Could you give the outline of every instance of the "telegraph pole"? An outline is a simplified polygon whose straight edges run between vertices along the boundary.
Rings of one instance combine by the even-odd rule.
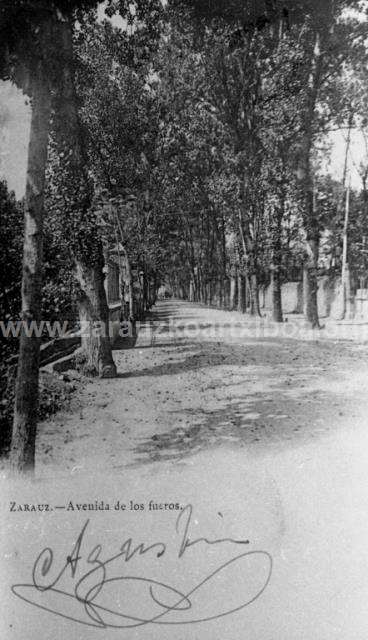
[[[346,191],[345,206],[345,212],[343,232],[343,242],[341,286],[342,294],[342,319],[344,319],[347,311],[347,303],[350,302],[350,277],[348,259],[348,230],[350,206],[350,195],[351,183],[350,177]]]

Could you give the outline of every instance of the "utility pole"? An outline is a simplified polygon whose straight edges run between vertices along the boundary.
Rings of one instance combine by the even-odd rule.
[[[341,286],[342,298],[342,319],[344,319],[346,315],[348,303],[350,308],[350,277],[348,259],[348,226],[349,222],[350,200],[350,190],[351,188],[350,177],[346,191],[345,206],[345,214],[343,232],[343,242]]]

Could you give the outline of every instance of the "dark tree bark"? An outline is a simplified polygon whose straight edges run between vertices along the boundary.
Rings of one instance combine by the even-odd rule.
[[[64,52],[64,63],[56,114],[56,134],[59,150],[64,152],[64,156],[67,160],[63,176],[68,185],[68,192],[73,194],[72,210],[68,213],[74,220],[72,243],[76,267],[76,273],[81,291],[79,306],[84,327],[90,324],[89,337],[82,340],[82,346],[88,366],[88,372],[97,374],[103,377],[112,377],[116,375],[116,368],[113,361],[111,345],[108,333],[108,307],[104,282],[103,268],[104,264],[103,249],[93,218],[92,195],[87,172],[88,165],[84,138],[78,110],[78,102],[75,85],[75,73],[73,55],[72,23],[66,19],[61,25],[61,40]],[[106,327],[100,334],[94,330],[95,322],[99,322]]]
[[[44,190],[51,107],[51,97],[46,75],[41,62],[29,81],[33,94],[31,127],[28,154],[27,180],[24,211],[25,232],[24,237],[22,287],[22,320],[25,324],[21,333],[16,384],[14,417],[10,461],[12,469],[17,472],[30,471],[34,468],[35,458],[35,447],[38,401],[39,367],[40,338],[34,335],[28,335],[25,326],[33,322],[38,323],[41,319],[42,285],[43,227]]]
[[[239,211],[238,224],[241,242],[241,246],[246,264],[246,274],[250,304],[249,311],[251,315],[257,315],[261,317],[259,298],[258,271],[257,266],[257,253],[255,245],[254,236],[251,231],[249,219],[246,211],[243,216],[242,211]],[[244,190],[242,198],[243,202],[243,207],[246,202],[245,190]]]
[[[241,313],[245,313],[246,309],[246,280],[245,276],[241,273],[239,273],[238,276],[238,309]]]
[[[261,314],[259,300],[259,290],[257,273],[254,269],[250,269],[248,277],[248,288],[249,292],[250,304],[249,313],[253,316],[257,316],[261,317]]]
[[[124,243],[125,241],[122,224],[117,212],[115,212],[115,219],[119,232],[120,238],[120,242],[122,249],[122,255],[123,263],[122,265],[125,278],[125,293],[128,300],[128,314],[124,308],[125,320],[130,320],[133,324],[135,320],[134,313],[134,284],[133,275],[128,253]],[[117,236],[117,243],[119,246],[119,236]]]
[[[318,304],[317,300],[318,286],[318,270],[319,242],[319,232],[314,238],[309,235],[307,242],[308,253],[303,266],[303,298],[304,316],[312,328],[319,328]]]
[[[238,273],[236,268],[234,268],[230,278],[230,304],[229,306],[230,310],[234,310],[237,308],[238,298],[239,293],[238,290]]]
[[[78,280],[81,285],[81,293],[78,302],[82,333],[81,343],[86,359],[84,366],[86,373],[97,374],[102,378],[114,377],[116,372],[111,353],[111,347],[109,335],[109,310],[104,291],[104,277],[101,264],[95,264],[92,268],[90,265],[84,266],[80,261],[77,266]]]
[[[311,328],[320,328],[318,310],[318,269],[319,247],[320,239],[318,230],[313,231],[310,227],[307,232],[306,251],[303,269],[303,286],[304,316]]]
[[[283,323],[282,298],[282,282],[281,278],[282,262],[282,246],[281,237],[282,229],[283,207],[274,212],[274,227],[272,230],[272,253],[271,276],[272,309],[272,320],[279,323]]]
[[[282,300],[282,291],[281,286],[280,271],[273,265],[271,272],[271,280],[272,302],[272,319],[274,322],[283,323]]]
[[[189,286],[189,300],[190,302],[194,302],[195,300],[195,285],[193,280],[191,280]]]

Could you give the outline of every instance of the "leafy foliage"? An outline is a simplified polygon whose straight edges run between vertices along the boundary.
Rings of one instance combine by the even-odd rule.
[[[320,247],[315,266],[317,272],[340,275],[345,184],[325,175],[322,164],[327,159],[330,129],[359,127],[367,137],[366,22],[357,0],[247,0],[194,0],[162,2],[158,0],[109,0],[105,5],[106,16],[120,15],[122,29],[107,20],[97,21],[97,1],[4,0],[0,7],[0,76],[11,79],[32,95],[32,75],[42,62],[45,79],[52,91],[53,107],[46,194],[43,312],[50,319],[75,319],[78,290],[73,279],[77,260],[103,269],[103,251],[122,245],[136,271],[171,286],[175,294],[229,307],[230,282],[243,277],[254,294],[278,274],[280,282],[301,277],[311,235]],[[7,252],[3,255],[2,314],[14,317],[19,311],[20,283],[21,207],[0,183],[1,241]],[[354,288],[365,282],[368,265],[367,189],[368,161],[361,166],[362,191],[351,192],[349,234],[349,258]],[[59,26],[67,20],[74,37],[69,52],[61,44]],[[63,93],[60,70],[70,69],[69,94]]]

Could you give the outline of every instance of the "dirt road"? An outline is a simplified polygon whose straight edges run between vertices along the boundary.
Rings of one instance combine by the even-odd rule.
[[[41,424],[37,446],[37,483],[9,487],[7,500],[50,502],[57,507],[43,517],[9,514],[10,536],[3,527],[4,549],[9,584],[23,583],[42,547],[52,547],[55,559],[54,575],[86,526],[77,578],[90,571],[97,550],[104,560],[118,552],[119,567],[108,569],[108,575],[139,576],[134,584],[123,590],[110,624],[130,624],[123,614],[151,617],[157,610],[163,624],[146,624],[119,632],[119,637],[142,640],[368,640],[368,510],[367,347],[356,342],[339,342],[323,334],[315,336],[288,326],[298,339],[277,335],[286,330],[232,314],[172,301],[159,304],[141,331],[136,349],[115,351],[120,376],[115,380],[84,382],[70,409]],[[73,597],[73,575],[66,571],[67,602],[44,590],[31,595],[42,609],[31,607],[28,599],[18,605],[27,617],[28,637],[91,640],[101,639],[101,630],[71,622],[70,618],[92,622],[85,607]],[[168,612],[163,604],[171,593],[136,589],[149,577],[190,594],[189,607]],[[180,553],[181,522],[174,511],[151,509],[150,505],[167,503],[193,506],[189,537],[201,541]],[[163,559],[152,553],[137,554],[126,565],[118,551],[133,543],[137,545],[167,542]],[[24,640],[23,616],[13,614],[14,597],[8,588],[1,597],[15,640]],[[103,625],[120,590],[106,587],[96,600],[103,605],[102,637],[117,637],[115,629],[105,629]],[[66,506],[69,500],[91,503],[102,500],[112,505],[111,510],[87,512]],[[234,564],[234,556],[240,552],[229,540],[245,540],[250,553]],[[223,618],[217,616],[246,602],[250,604]],[[215,619],[188,625],[188,619],[201,619],[215,615]],[[223,579],[216,573],[220,564],[229,568]],[[117,499],[127,505],[125,512],[115,508]],[[214,545],[202,540],[221,540]],[[205,585],[198,591],[193,585]]]
[[[367,415],[368,364],[367,359],[368,345],[323,338],[323,334],[294,333],[291,323],[281,327],[253,322],[236,313],[223,312],[185,303],[168,301],[159,303],[141,328],[135,349],[114,351],[120,377],[114,380],[85,382],[70,410],[60,413],[40,426],[37,450],[37,473],[48,473],[50,469],[75,473],[110,469],[113,473],[134,465],[156,462],[184,460],[194,453],[225,446],[244,449],[247,455],[256,456],[301,446],[306,442],[317,441],[339,432],[353,430],[360,426]],[[288,338],[293,333],[298,339]]]

